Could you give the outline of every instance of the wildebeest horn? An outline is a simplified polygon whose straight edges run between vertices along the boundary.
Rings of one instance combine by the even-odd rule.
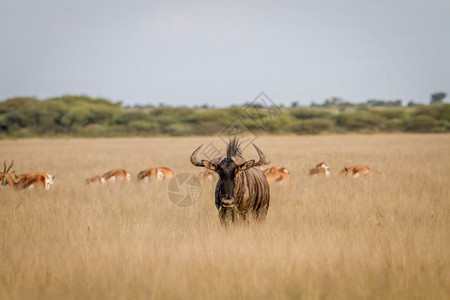
[[[197,158],[197,155],[200,150],[200,149],[203,145],[203,144],[199,146],[192,154],[190,158],[191,163],[195,166],[200,167],[204,167],[204,164],[202,162],[198,162],[196,156]]]
[[[253,166],[255,167],[256,166],[260,166],[264,164],[265,160],[265,156],[261,150],[253,143],[252,144],[257,152],[258,152],[259,157],[259,161],[254,164]]]

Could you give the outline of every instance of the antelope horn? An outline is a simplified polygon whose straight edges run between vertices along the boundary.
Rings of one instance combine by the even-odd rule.
[[[4,168],[3,173],[6,173],[6,161],[4,161]]]
[[[10,166],[8,168],[4,173],[8,173],[12,166],[13,166],[14,162],[14,160],[12,160],[12,162]],[[6,168],[6,163],[5,165],[5,170]]]
[[[193,165],[199,167],[205,167],[203,163],[202,162],[198,162],[197,159],[197,155],[203,145],[203,144],[199,146],[191,155],[190,160]]]
[[[257,152],[259,156],[259,161],[257,162],[252,166],[256,167],[254,166],[260,166],[264,164],[265,160],[265,156],[261,150],[253,143],[252,144]]]

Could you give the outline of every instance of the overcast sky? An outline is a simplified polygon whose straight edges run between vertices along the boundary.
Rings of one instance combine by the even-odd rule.
[[[369,99],[401,99],[406,101],[428,102],[431,93],[443,91],[450,94],[450,0],[431,0],[273,1],[165,1],[25,0],[0,0],[0,99],[17,96],[34,96],[41,99],[66,94],[83,94],[95,97],[103,97],[128,104],[209,105],[222,106],[250,101],[263,91],[277,103],[290,104],[293,100],[308,105],[311,101],[322,102],[327,98],[338,96],[353,102],[360,102]]]

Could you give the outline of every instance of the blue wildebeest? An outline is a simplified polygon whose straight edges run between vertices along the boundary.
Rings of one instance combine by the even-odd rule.
[[[251,218],[255,220],[264,220],[268,211],[270,199],[270,190],[269,185],[263,172],[257,167],[263,165],[265,161],[265,157],[262,151],[255,145],[253,145],[259,156],[259,161],[251,160],[245,160],[242,155],[238,139],[234,138],[227,144],[227,153],[226,157],[220,157],[209,161],[205,160],[197,161],[197,155],[202,145],[197,148],[191,155],[190,160],[193,165],[199,167],[204,167],[217,173],[219,177],[216,187],[215,194],[215,204],[218,210],[221,222],[225,224],[233,222],[237,220],[247,220]]]

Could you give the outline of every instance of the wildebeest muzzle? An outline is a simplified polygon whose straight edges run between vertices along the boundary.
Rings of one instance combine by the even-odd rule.
[[[232,207],[234,206],[236,201],[235,202],[235,198],[221,198],[221,206],[226,207]]]

